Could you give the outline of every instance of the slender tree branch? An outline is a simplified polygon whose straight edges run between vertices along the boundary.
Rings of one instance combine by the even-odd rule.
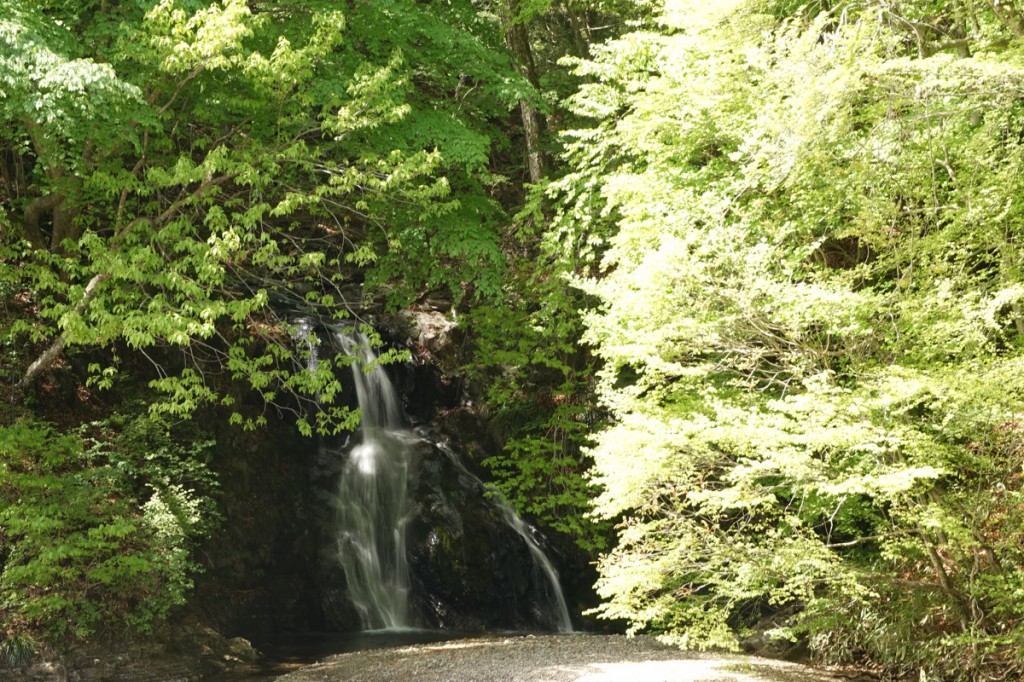
[[[14,397],[22,395],[41,373],[52,366],[61,355],[67,344],[66,334],[62,333],[30,365],[21,379],[14,387]],[[200,196],[210,188],[227,183],[234,178],[233,174],[207,178],[192,192],[180,198],[167,207],[152,223],[157,226],[164,225],[172,219],[192,200]],[[95,297],[101,285],[112,277],[111,272],[102,272],[93,276],[87,284],[82,297],[72,310],[75,315],[81,314]],[[111,239],[112,246],[116,248],[132,228],[150,219],[141,217],[132,221],[120,229]]]
[[[28,368],[22,378],[14,388],[15,397],[21,395],[42,372],[52,366],[60,356],[66,345],[66,336],[62,333]],[[110,277],[110,273],[100,273],[93,276],[87,285],[80,300],[73,309],[74,314],[80,314],[95,296],[100,285]]]

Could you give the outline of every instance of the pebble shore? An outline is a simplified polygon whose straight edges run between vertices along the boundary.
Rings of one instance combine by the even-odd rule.
[[[850,677],[802,665],[746,656],[683,652],[649,637],[629,638],[611,635],[568,634],[558,635],[492,636],[338,654],[278,678],[279,682],[634,682],[850,682]]]

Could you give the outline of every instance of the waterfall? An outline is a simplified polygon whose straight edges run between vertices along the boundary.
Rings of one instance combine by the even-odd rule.
[[[410,434],[403,422],[401,407],[393,385],[381,368],[366,336],[341,330],[335,336],[344,351],[354,357],[353,378],[361,414],[360,442],[349,451],[339,482],[337,515],[338,531],[337,557],[345,572],[350,597],[366,630],[408,628],[412,626],[408,607],[410,584],[406,547],[406,529],[413,512],[409,493],[412,462],[414,450],[408,441]]]
[[[361,415],[361,425],[350,447],[324,450],[328,456],[342,458],[334,505],[336,526],[333,558],[344,572],[348,597],[356,609],[363,630],[400,630],[425,625],[422,612],[410,606],[415,585],[421,585],[417,594],[430,600],[430,595],[422,593],[422,585],[411,578],[408,539],[410,523],[422,518],[414,493],[420,457],[446,459],[470,485],[491,515],[521,538],[534,568],[535,596],[530,598],[537,608],[536,620],[565,633],[572,630],[571,621],[554,567],[533,536],[531,529],[504,500],[483,497],[485,486],[466,468],[457,452],[446,444],[408,427],[396,389],[377,358],[366,335],[347,325],[331,329],[336,345],[352,359],[353,383]],[[309,342],[311,368],[316,366],[317,347]],[[312,333],[307,324],[299,323],[300,331]]]

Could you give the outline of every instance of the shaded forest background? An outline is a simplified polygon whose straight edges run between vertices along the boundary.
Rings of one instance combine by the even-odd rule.
[[[78,642],[149,634],[188,605],[207,544],[227,523],[223,452],[232,436],[287,426],[305,438],[353,429],[359,416],[344,404],[344,354],[308,366],[309,347],[295,341],[294,314],[367,322],[430,310],[457,327],[459,351],[443,358],[415,343],[387,359],[429,361],[462,387],[458,405],[490,429],[476,462],[519,510],[598,566],[596,616],[691,647],[735,647],[754,631],[801,645],[815,658],[946,680],[1011,679],[1024,673],[1024,252],[1024,14],[1009,1],[814,3],[761,0],[516,0],[208,1],[0,0],[0,344],[5,398],[0,420],[0,651],[10,663]]]

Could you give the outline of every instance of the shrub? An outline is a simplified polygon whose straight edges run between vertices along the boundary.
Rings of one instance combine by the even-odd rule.
[[[21,420],[0,429],[0,608],[0,626],[10,633],[4,641],[4,656],[17,658],[26,651],[24,633],[36,633],[46,642],[58,644],[99,634],[150,631],[176,605],[183,603],[194,567],[189,555],[193,540],[207,531],[212,514],[210,500],[182,482],[184,453],[173,444],[169,436],[144,420],[130,423],[123,431],[114,431],[109,424],[93,424],[77,433],[62,433],[43,421]],[[197,480],[208,488],[213,484],[208,475]]]

